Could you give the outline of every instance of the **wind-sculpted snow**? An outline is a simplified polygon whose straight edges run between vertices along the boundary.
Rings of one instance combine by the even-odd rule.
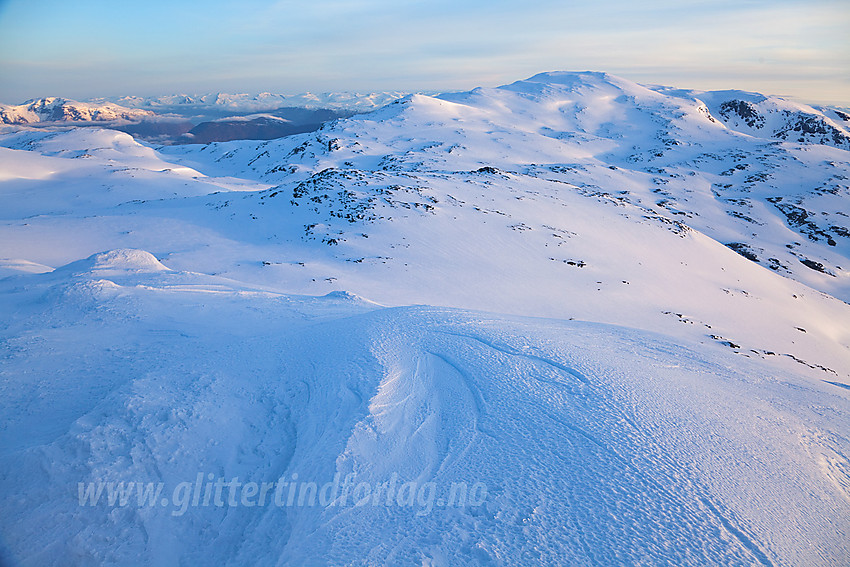
[[[1,504],[6,557],[25,565],[76,564],[203,563],[213,556],[217,564],[678,564],[829,565],[847,556],[848,478],[850,443],[842,431],[850,401],[843,389],[784,372],[781,378],[722,349],[633,330],[583,322],[524,318],[428,307],[385,308],[345,295],[310,298],[262,292],[219,278],[168,271],[123,270],[104,279],[99,255],[88,273],[77,268],[3,281],[3,305],[35,305],[9,320],[1,338],[10,350],[4,368]],[[385,487],[378,502],[336,499],[334,505],[267,503],[206,505],[170,500],[179,483],[195,483],[199,473],[247,484],[286,480],[327,484],[337,475],[354,486]],[[167,505],[112,504],[80,505],[78,482],[164,482]],[[479,485],[480,498],[461,506],[445,504],[451,485]],[[393,478],[416,487],[416,499],[386,495]],[[128,250],[105,256],[131,258]]]
[[[849,555],[850,451],[846,428],[850,390],[850,151],[818,134],[778,136],[787,109],[843,129],[840,111],[799,106],[747,92],[705,93],[642,86],[602,73],[546,73],[504,87],[431,97],[416,94],[367,114],[327,124],[319,131],[259,143],[247,141],[155,148],[111,130],[21,131],[0,135],[0,345],[0,558],[14,564],[270,564],[835,565]],[[163,491],[150,500],[128,497],[129,484]]]

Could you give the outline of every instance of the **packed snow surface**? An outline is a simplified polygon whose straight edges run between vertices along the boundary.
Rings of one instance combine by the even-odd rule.
[[[0,558],[11,565],[385,565],[838,565],[850,557],[850,157],[846,114],[739,91],[707,93],[637,85],[603,73],[546,73],[504,87],[431,97],[416,94],[373,112],[328,124],[319,131],[265,142],[239,141],[180,147],[150,147],[111,130],[22,131],[0,135],[0,343]]]

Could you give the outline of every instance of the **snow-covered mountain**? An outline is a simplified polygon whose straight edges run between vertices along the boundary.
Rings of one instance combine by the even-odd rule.
[[[30,101],[20,105],[8,105],[0,104],[0,124],[29,124],[43,122],[108,122],[120,120],[136,121],[154,116],[154,112],[142,109],[129,108],[109,102],[95,103],[80,102],[56,97],[49,97]]]
[[[373,113],[330,125],[317,134],[255,144],[238,143],[164,150],[190,164],[275,184],[278,195],[308,196],[315,186],[351,185],[346,178],[364,174],[412,184],[424,173],[423,185],[433,185],[435,174],[449,175],[452,184],[460,173],[465,181],[486,180],[488,184],[511,185],[526,181],[562,184],[686,224],[773,270],[850,301],[847,262],[850,229],[846,214],[847,178],[846,153],[829,145],[779,142],[768,133],[742,132],[715,117],[701,99],[667,95],[605,74],[569,74],[549,73],[497,89],[477,89],[469,93],[434,98],[416,95]],[[347,219],[337,220],[331,214],[315,219],[330,232],[348,232]],[[379,195],[364,195],[364,209],[383,201]]]
[[[226,564],[677,564],[835,565],[850,554],[850,303],[850,156],[842,114],[748,93],[701,93],[640,85],[603,73],[547,73],[508,85],[434,97],[414,94],[369,113],[327,123],[319,131],[273,140],[153,148],[110,130],[18,131],[0,136],[1,256],[0,311],[4,316],[0,437],[0,556],[25,564],[221,563]],[[336,478],[356,494],[313,503],[274,501],[275,490],[313,482],[331,489]],[[162,483],[163,491],[150,505],[115,494],[116,483]],[[242,488],[216,505],[204,492],[236,477]],[[463,504],[449,494],[464,486]],[[86,505],[98,490],[105,501]]]

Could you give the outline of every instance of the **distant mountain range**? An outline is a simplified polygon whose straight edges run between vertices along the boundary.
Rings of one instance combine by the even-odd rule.
[[[149,110],[134,108],[129,108],[110,102],[85,103],[57,97],[48,97],[30,101],[20,105],[6,105],[0,104],[0,123],[20,125],[48,122],[109,122],[122,120],[129,121],[138,121],[149,118],[154,117],[155,113]]]
[[[293,107],[329,109],[348,112],[355,111],[361,112],[373,110],[410,93],[400,91],[386,91],[388,92],[361,93],[342,92],[338,93],[305,93],[288,95],[271,93],[249,94],[238,94],[216,93],[197,95],[182,94],[153,97],[128,96],[111,98],[92,99],[92,102],[115,103],[129,108],[148,109],[156,111],[183,112],[187,109],[202,109],[207,111],[214,109],[229,113],[246,112],[261,112],[286,107]]]
[[[407,94],[399,92],[363,93],[338,93],[285,95],[266,93],[256,95],[240,94],[173,95],[156,97],[116,97],[111,99],[99,98],[83,102],[57,97],[51,97],[28,101],[19,105],[0,105],[0,124],[44,128],[66,127],[71,123],[78,126],[105,125],[154,143],[203,143],[241,139],[265,140],[316,130],[323,122],[373,110]]]

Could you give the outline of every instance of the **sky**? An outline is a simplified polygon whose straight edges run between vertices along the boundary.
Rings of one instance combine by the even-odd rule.
[[[545,71],[604,71],[639,82],[707,90],[732,88],[788,96],[802,101],[850,106],[850,0],[660,0],[630,1],[540,0],[351,0],[239,0],[149,0],[134,2],[91,0],[0,0],[0,102],[11,104],[49,95],[78,99],[128,95],[273,92],[286,94],[333,91],[444,91],[505,84]]]

